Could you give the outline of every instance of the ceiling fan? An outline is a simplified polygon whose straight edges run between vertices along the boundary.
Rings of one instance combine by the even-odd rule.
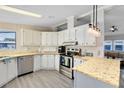
[[[113,32],[118,31],[118,30],[117,26],[113,26],[115,25],[111,26],[110,31]]]

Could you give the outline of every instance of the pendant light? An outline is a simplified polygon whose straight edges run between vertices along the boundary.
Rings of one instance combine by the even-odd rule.
[[[97,10],[98,12],[97,8],[98,10],[97,5],[93,5],[93,13],[92,20],[93,18],[92,23],[93,24],[89,24],[89,33],[90,33],[96,36],[96,37],[100,36],[100,29],[98,28],[97,15]]]

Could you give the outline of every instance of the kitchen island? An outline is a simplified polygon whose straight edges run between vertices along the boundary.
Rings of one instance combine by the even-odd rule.
[[[73,69],[75,72],[74,87],[79,88],[79,87],[90,88],[110,88],[119,87],[120,75],[120,62],[118,60],[108,59],[103,58],[89,57],[83,57],[75,56],[75,57],[80,59],[84,61],[83,64],[81,64],[73,68]]]

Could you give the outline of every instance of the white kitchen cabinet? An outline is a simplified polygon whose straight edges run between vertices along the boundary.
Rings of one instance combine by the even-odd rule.
[[[59,33],[58,31],[58,45],[61,46],[62,45],[64,41],[64,36],[65,38],[64,33],[64,31],[60,31]]]
[[[41,35],[39,31],[33,31],[32,34],[32,45],[35,46],[40,46],[41,42],[41,37],[40,39]]]
[[[42,60],[41,65],[41,69],[47,69],[48,71],[48,69],[52,70],[55,69],[55,56],[53,55],[42,55],[42,59],[41,57]]]
[[[64,30],[64,39],[62,39],[66,42],[70,41],[69,40],[69,30]]]
[[[89,31],[86,31],[85,36],[85,46],[96,46],[96,37],[88,32]]]
[[[51,35],[51,46],[57,46],[58,44],[57,39],[58,41],[57,37],[58,38],[57,34],[58,36],[57,32],[52,32]]]
[[[92,34],[88,32],[88,24],[84,25],[78,27],[75,27],[76,39],[78,42],[79,46],[96,46],[96,37]]]
[[[85,30],[83,30],[83,26],[78,26],[80,27],[76,27],[75,30],[76,37],[75,38],[77,42],[78,40],[78,45],[80,46],[84,46],[85,42]]]
[[[22,46],[40,46],[41,40],[40,32],[38,31],[36,31],[24,29],[24,30],[21,31],[21,38]]]
[[[51,46],[52,44],[52,34],[51,33],[53,32],[47,32],[46,44],[47,46]]]
[[[6,64],[1,61],[0,62],[0,87],[4,85],[7,81],[7,64]]]
[[[23,45],[26,46],[32,45],[32,33],[34,33],[30,30],[23,30],[22,34],[23,32]]]
[[[42,58],[41,65],[41,69],[47,69],[48,67],[48,62],[47,55],[42,55],[41,60]]]
[[[73,28],[74,29],[70,29],[69,32],[69,41],[75,41],[76,39],[75,33],[75,29]]]
[[[35,55],[34,58],[34,71],[37,71],[41,69],[41,56],[39,55]]]
[[[48,65],[48,69],[54,69],[55,68],[55,64],[54,61],[55,63],[54,56],[55,55],[47,55]]]
[[[42,33],[41,38],[42,42],[42,46],[47,46],[47,32],[42,32],[41,35]]]
[[[55,55],[55,70],[59,71],[59,67],[60,63],[59,65],[60,61],[60,55]]]
[[[17,59],[16,58],[12,58],[5,61],[7,61],[8,68],[7,66],[8,70],[7,77],[7,81],[9,81],[15,78],[16,76],[17,78]]]

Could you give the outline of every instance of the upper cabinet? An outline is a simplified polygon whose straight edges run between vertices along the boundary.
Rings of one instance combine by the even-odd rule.
[[[75,27],[76,40],[78,41],[79,46],[96,46],[96,37],[92,34],[88,32],[88,24],[85,25],[77,27]]]
[[[64,38],[63,40],[66,42],[69,40],[69,30],[65,30],[63,31],[64,35],[63,34]]]
[[[63,45],[63,42],[76,41],[78,41],[78,45],[81,46],[96,46],[96,37],[92,34],[88,32],[88,24],[80,26],[67,30],[65,30],[57,32],[43,32],[28,30],[23,30],[22,33],[22,40],[21,40],[23,45],[26,46],[41,46],[39,45],[44,46],[59,46]]]
[[[41,41],[41,37],[40,39],[41,35],[39,31],[36,31],[24,29],[24,30],[21,31],[21,36],[22,34],[21,39],[21,41],[23,46],[40,46]]]
[[[76,41],[78,41],[78,45],[80,46],[84,46],[85,42],[85,37],[84,39],[85,34],[84,36],[85,31],[83,30],[83,26],[78,26],[80,27],[76,27],[75,30],[76,37]]]
[[[88,25],[84,25],[84,27],[83,27],[85,31],[84,36],[85,34],[85,46],[96,46],[96,36],[95,36],[92,34],[88,32],[89,25],[88,27]]]
[[[24,30],[22,31],[23,35],[23,39],[22,37],[23,40],[22,41],[24,46],[27,46],[32,45],[32,31],[28,30]]]
[[[70,30],[69,31],[69,41],[75,41],[76,40],[75,36],[76,38],[75,34],[76,36],[75,32],[75,28],[74,28]]]
[[[58,39],[58,35],[57,32],[51,32],[51,43],[52,41],[51,45],[53,46],[57,46],[58,44],[57,39],[58,41],[57,37]]]
[[[62,45],[65,40],[63,39],[65,39],[64,36],[65,38],[64,34],[65,36],[64,31],[66,30],[58,32],[58,44],[59,46]]]
[[[41,36],[42,41],[41,44],[43,46],[57,46],[58,44],[57,40],[58,36],[57,32],[41,32],[42,36],[41,34],[42,38]]]
[[[47,32],[41,32],[41,46],[46,46],[47,44]]]
[[[40,39],[41,36],[41,33],[38,31],[32,31],[32,42],[34,46],[40,46],[41,41],[41,37]]]

